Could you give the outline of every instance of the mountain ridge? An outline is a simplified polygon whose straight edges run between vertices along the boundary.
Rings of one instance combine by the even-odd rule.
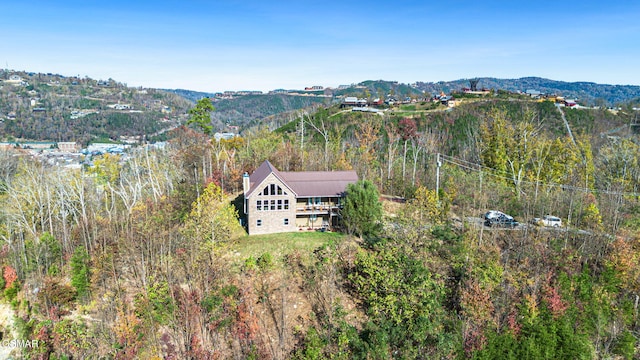
[[[141,137],[176,125],[188,117],[187,111],[195,102],[203,97],[210,97],[214,102],[215,111],[210,115],[216,132],[237,131],[256,125],[271,124],[277,127],[287,122],[300,111],[311,111],[317,107],[337,105],[347,96],[370,99],[427,100],[435,94],[459,92],[470,86],[470,80],[477,80],[477,89],[487,88],[497,93],[504,92],[522,93],[530,89],[578,100],[582,105],[605,107],[637,106],[640,101],[640,86],[600,84],[593,82],[568,82],[532,76],[515,79],[504,79],[485,77],[449,81],[404,83],[384,80],[368,80],[337,88],[325,88],[313,91],[301,90],[280,90],[262,94],[251,92],[212,93],[181,89],[170,89],[131,87],[112,79],[107,81],[61,75],[0,70],[0,136],[5,139],[21,138],[39,140],[78,141],[86,143],[102,138],[117,138],[122,135]],[[119,104],[123,106],[120,110],[112,108]]]
[[[448,93],[458,91],[470,86],[470,80],[478,80],[477,87],[493,90],[501,90],[515,92],[524,92],[528,90],[536,90],[543,93],[559,95],[579,100],[586,105],[612,106],[631,101],[640,101],[640,85],[605,84],[589,81],[581,81],[571,82],[551,79],[535,76],[527,76],[519,78],[506,78],[486,77],[464,78],[454,80],[433,82],[417,81],[411,84],[390,80],[365,80],[345,88],[326,88],[325,91],[335,96],[365,94],[365,88],[373,98],[382,92],[388,93],[392,89],[395,94],[404,95],[427,93],[431,95],[443,92]],[[217,93],[195,91],[184,89],[159,89],[166,91],[173,92],[193,101],[203,97],[214,97]],[[412,92],[408,88],[416,90]]]
[[[569,82],[544,78],[540,77],[530,76],[514,79],[504,79],[489,77],[481,77],[466,79],[461,79],[450,81],[428,82],[420,82],[416,83],[416,87],[424,91],[445,91],[458,90],[469,85],[469,81],[473,79],[478,80],[477,88],[486,88],[496,90],[517,91],[536,90],[545,93],[560,95],[567,97],[579,99],[584,103],[590,105],[617,105],[621,103],[632,101],[637,101],[640,97],[640,86],[636,85],[601,84],[593,82],[584,81],[576,82]]]

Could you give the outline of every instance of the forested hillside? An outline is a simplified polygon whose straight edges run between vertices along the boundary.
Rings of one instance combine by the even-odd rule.
[[[75,141],[85,145],[91,141],[119,140],[121,136],[142,138],[151,136],[185,121],[185,113],[193,104],[178,95],[152,89],[130,88],[123,84],[110,79],[106,81],[50,74],[0,71],[0,132],[0,139],[11,141],[15,139],[54,141]]]
[[[341,103],[345,96],[353,96],[371,101],[376,99],[391,100],[396,103],[409,99],[422,100],[436,94],[454,92],[456,97],[469,97],[460,91],[471,84],[468,79],[449,82],[404,84],[393,81],[370,80],[337,89],[328,88],[321,91],[291,91],[285,94],[239,95],[220,99],[216,94],[191,91],[131,88],[112,79],[102,80],[60,75],[0,70],[0,138],[7,142],[15,139],[49,141],[74,141],[85,145],[90,142],[122,139],[120,137],[154,140],[166,139],[165,131],[185,122],[187,110],[201,97],[211,97],[216,110],[211,117],[214,130],[222,132],[229,131],[229,126],[238,126],[240,130],[262,125],[275,129],[289,122],[301,112],[309,113],[320,107],[328,107]],[[640,88],[636,86],[606,85],[585,82],[573,83],[531,77],[518,79],[478,78],[478,88],[493,89],[492,98],[518,97],[515,92],[533,90],[579,99],[581,104],[588,105],[637,107],[640,97]]]
[[[39,339],[38,347],[15,349],[13,354],[27,358],[210,359],[214,358],[323,359],[445,358],[450,359],[551,359],[636,358],[640,353],[640,201],[640,145],[634,127],[636,112],[561,108],[550,102],[477,97],[446,111],[444,105],[415,103],[380,114],[347,111],[334,105],[300,115],[276,131],[257,125],[234,139],[216,141],[190,128],[176,127],[165,147],[136,148],[125,162],[116,154],[94,159],[94,165],[77,171],[48,165],[0,151],[0,234],[1,296],[17,317],[2,330],[5,338]],[[344,233],[305,232],[248,237],[240,225],[242,176],[267,159],[281,171],[354,169],[370,186],[368,196],[382,200],[383,213],[368,221],[368,228],[347,226]],[[483,226],[481,216],[488,210],[503,210],[525,225],[507,229]],[[558,215],[566,226],[556,229],[527,224],[532,218],[547,214]]]
[[[323,105],[330,105],[333,99],[324,97],[275,94],[273,95],[247,95],[231,100],[222,100],[214,102],[216,110],[212,115],[213,124],[226,124],[239,125],[244,128],[253,126],[264,121],[272,122],[285,123],[291,120],[291,113],[298,110],[311,109]]]

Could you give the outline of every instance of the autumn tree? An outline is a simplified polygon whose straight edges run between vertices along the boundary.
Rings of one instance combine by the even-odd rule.
[[[214,183],[210,183],[204,190],[203,194],[192,204],[192,209],[186,221],[185,228],[185,234],[197,241],[203,241],[215,243],[224,242],[229,240],[233,234],[240,232],[241,228],[239,224],[237,211],[225,197],[220,187]]]
[[[434,224],[441,223],[445,215],[442,211],[443,208],[439,204],[438,194],[434,191],[423,186],[419,186],[415,191],[414,198],[410,200],[405,208],[405,212],[407,212],[408,217],[422,224],[426,222]]]
[[[539,129],[530,122],[526,120],[518,122],[514,124],[507,121],[507,114],[502,110],[498,109],[494,109],[489,120],[481,125],[481,136],[483,140],[481,153],[481,157],[485,165],[496,170],[499,176],[508,177],[514,188],[516,196],[520,197],[522,190],[522,183],[526,177],[536,145],[536,139]]]
[[[363,179],[369,179],[374,170],[378,164],[378,160],[376,154],[376,149],[375,145],[380,137],[379,132],[380,126],[375,119],[367,118],[360,125],[359,131],[354,134],[357,141],[357,147],[356,156],[357,164],[359,169],[358,173],[362,176]]]
[[[400,132],[402,137],[403,143],[403,154],[402,173],[402,177],[404,181],[406,174],[406,165],[408,149],[408,142],[414,142],[418,137],[417,128],[417,124],[414,118],[405,118],[399,121],[398,126]],[[419,154],[419,148],[414,150]],[[413,155],[417,157],[417,154]]]
[[[307,114],[307,123],[321,136],[324,141],[324,170],[329,170],[329,149],[330,137],[331,133],[329,129],[325,123],[325,119],[323,115],[327,116],[319,111],[313,119]],[[304,121],[304,113],[302,116]]]

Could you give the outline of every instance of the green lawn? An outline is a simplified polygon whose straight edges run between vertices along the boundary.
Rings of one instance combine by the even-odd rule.
[[[240,237],[234,247],[235,257],[242,262],[250,256],[256,258],[265,253],[270,253],[274,260],[280,261],[283,255],[290,253],[295,250],[299,250],[305,252],[311,252],[321,246],[332,241],[336,241],[347,235],[334,232],[292,232],[288,233],[283,233],[246,236]]]

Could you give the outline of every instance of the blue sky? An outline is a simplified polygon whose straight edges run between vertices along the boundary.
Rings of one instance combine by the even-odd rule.
[[[85,76],[97,79],[112,79],[134,86],[189,89],[202,91],[296,89],[314,85],[332,86],[382,79],[407,83],[441,81],[478,77],[514,78],[536,76],[565,81],[587,81],[610,84],[640,85],[640,2],[632,1],[464,1],[460,0],[442,1],[256,1],[146,1],[74,1],[4,1],[0,3],[0,68]]]

